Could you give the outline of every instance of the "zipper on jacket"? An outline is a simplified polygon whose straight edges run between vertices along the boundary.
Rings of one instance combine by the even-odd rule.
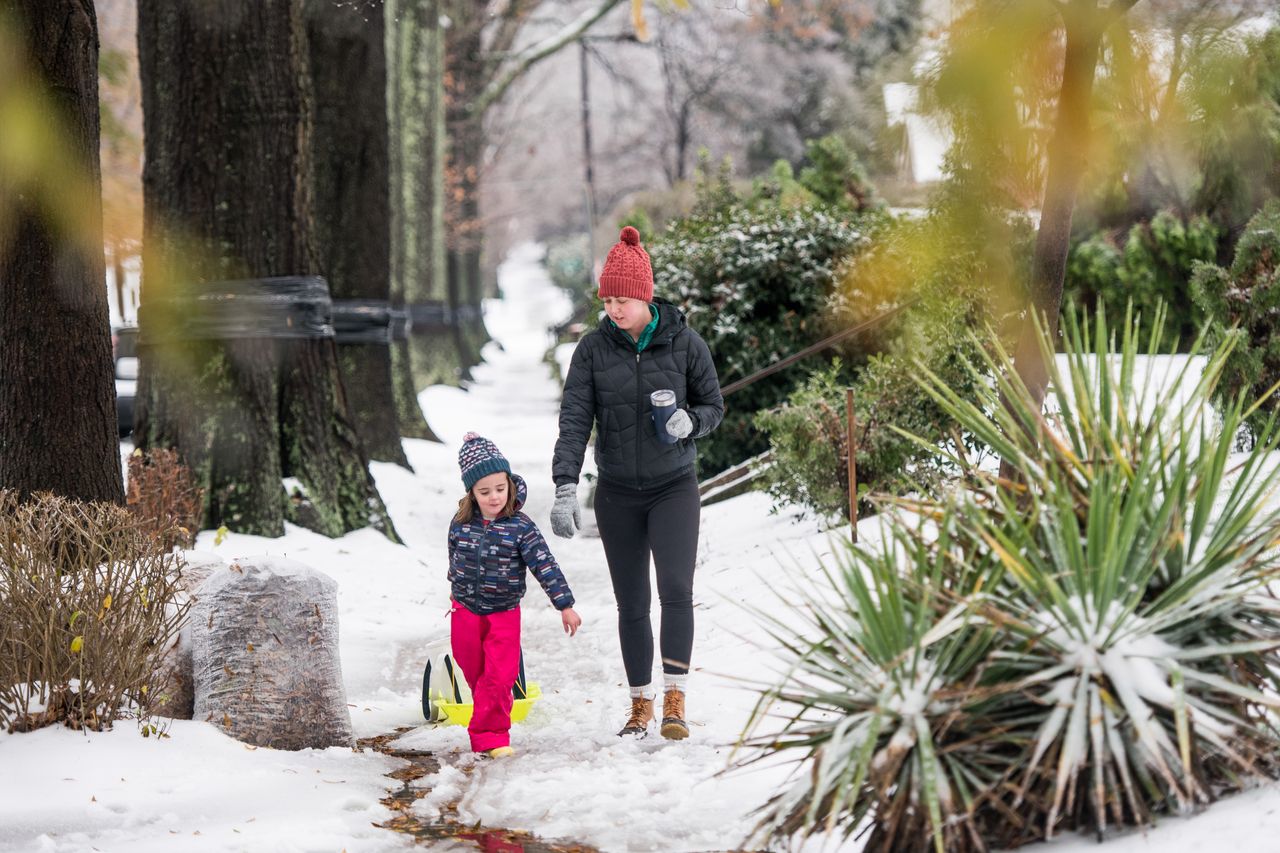
[[[475,593],[477,606],[480,606],[482,583],[483,569],[482,565],[485,541],[489,531],[489,525],[482,522],[482,533],[477,551],[476,568]]]
[[[643,430],[642,424],[643,410],[643,396],[640,364],[642,352],[636,352],[636,395],[637,429],[635,459],[635,482],[638,489],[641,483],[641,466],[640,461]]]

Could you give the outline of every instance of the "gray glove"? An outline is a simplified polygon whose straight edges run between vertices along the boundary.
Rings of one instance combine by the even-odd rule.
[[[683,409],[678,409],[672,413],[665,426],[667,433],[677,439],[683,439],[689,436],[693,430],[693,423],[691,417],[687,411]]]
[[[558,536],[564,538],[572,538],[577,530],[581,528],[581,513],[577,495],[577,483],[566,483],[556,487],[555,501],[550,515],[553,532]]]

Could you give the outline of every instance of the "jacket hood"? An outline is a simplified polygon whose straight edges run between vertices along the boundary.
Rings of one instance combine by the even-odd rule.
[[[527,486],[525,480],[519,475],[513,473],[509,475],[515,485],[516,496],[515,507],[515,512],[520,512],[527,498]]]

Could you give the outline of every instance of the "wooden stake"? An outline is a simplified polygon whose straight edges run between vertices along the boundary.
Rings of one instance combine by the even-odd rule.
[[[849,488],[849,514],[851,525],[851,537],[854,544],[858,542],[857,484],[856,473],[856,445],[855,440],[856,418],[854,407],[853,391],[850,387],[846,392],[846,415],[847,433],[846,437],[847,455],[847,473]]]

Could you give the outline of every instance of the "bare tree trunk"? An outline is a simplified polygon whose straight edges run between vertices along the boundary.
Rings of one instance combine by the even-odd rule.
[[[321,273],[327,278],[333,299],[390,301],[390,226],[386,55],[382,1],[373,0],[360,7],[335,6],[332,0],[306,0],[311,77],[316,99],[316,121],[312,147],[315,158],[316,233]],[[389,329],[386,344],[338,341],[339,366],[356,430],[370,458],[410,467],[401,445],[392,381]]]
[[[399,343],[393,356],[397,371],[394,378],[403,435],[435,438],[420,413],[416,393],[431,384],[457,384],[461,361],[444,322],[448,300],[445,269],[444,178],[446,139],[444,123],[444,31],[440,23],[441,0],[394,0],[388,3],[388,22],[389,67],[393,70],[389,86],[391,128],[393,221],[392,290],[411,317],[408,340]]]
[[[1090,106],[1101,39],[1106,28],[1130,8],[1137,0],[1117,0],[1107,9],[1099,9],[1096,0],[1070,0],[1062,9],[1066,38],[1062,80],[1054,134],[1048,154],[1046,189],[1032,262],[1030,312],[1040,319],[1049,339],[1056,342],[1074,207],[1086,165],[1091,137]],[[1044,401],[1048,383],[1048,370],[1033,317],[1029,315],[1020,331],[1014,354],[1016,371],[1038,407]],[[1017,475],[1006,460],[1001,463],[1001,475],[1010,480]]]
[[[66,156],[59,169],[17,177],[26,183],[21,190],[0,184],[0,486],[26,495],[43,490],[82,500],[122,503],[124,496],[119,445],[103,244],[97,74],[99,45],[95,12],[90,0],[0,0],[0,26],[13,26],[27,55],[18,60],[26,71],[0,85],[28,89],[41,113],[36,117],[50,138],[46,164]],[[24,129],[4,127],[0,134],[24,133]]]
[[[391,229],[390,234],[390,291],[393,310],[407,316],[406,274],[409,252],[422,242],[422,234],[410,227],[416,224],[418,209],[408,183],[415,157],[422,153],[414,145],[417,136],[410,137],[410,130],[419,119],[418,100],[409,96],[423,83],[414,72],[418,70],[421,55],[417,40],[422,27],[418,16],[436,0],[387,0],[384,13],[387,63],[387,95]],[[414,363],[407,334],[398,333],[408,325],[403,322],[397,324],[391,345],[393,391],[399,431],[403,437],[437,440],[430,428],[417,398],[413,368]],[[426,244],[432,245],[429,229]]]
[[[331,336],[290,337],[297,329],[258,328],[256,315],[241,321],[253,328],[237,333],[203,329],[230,300],[217,298],[237,279],[254,279],[265,293],[280,285],[261,279],[312,274],[317,269],[313,214],[311,140],[313,121],[302,0],[261,3],[248,0],[139,0],[138,35],[146,143],[144,181],[146,254],[140,320],[140,376],[135,440],[140,447],[176,447],[207,492],[204,525],[278,537],[288,517],[332,537],[370,524],[395,537],[350,422]],[[288,500],[281,479],[295,477],[299,487]]]
[[[1046,323],[1046,331],[1056,340],[1074,207],[1085,168],[1091,133],[1089,110],[1101,37],[1095,0],[1076,0],[1064,10],[1066,26],[1066,47],[1054,137],[1048,155],[1046,188],[1032,262],[1031,279],[1031,309]],[[1039,403],[1043,399],[1047,383],[1047,372],[1033,323],[1028,320],[1020,335],[1015,357],[1019,374]]]
[[[450,32],[446,53],[449,87],[448,135],[451,143],[448,161],[450,200],[446,213],[446,238],[449,255],[448,269],[455,336],[464,369],[480,363],[480,349],[489,338],[484,326],[480,307],[484,294],[482,267],[483,226],[479,202],[480,182],[486,142],[483,113],[475,113],[469,105],[484,92],[487,76],[482,35],[484,10],[482,5],[470,4],[468,12],[457,11],[468,17]]]

